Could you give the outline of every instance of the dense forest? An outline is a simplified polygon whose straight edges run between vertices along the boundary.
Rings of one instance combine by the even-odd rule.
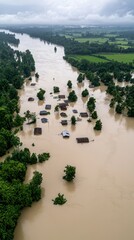
[[[5,35],[5,40],[2,32],[0,35],[0,38],[2,33],[2,39],[0,42],[0,63],[1,61],[0,68],[0,156],[4,155],[8,149],[17,144],[18,144],[18,138],[15,136],[14,131],[10,131],[15,127],[17,127],[22,126],[24,119],[20,117],[19,112],[19,105],[18,103],[19,99],[17,89],[20,89],[24,82],[25,78],[30,76],[31,72],[35,70],[35,67],[34,60],[29,50],[23,53],[18,51],[14,51],[8,44],[7,42],[9,36],[9,43],[12,38],[8,33],[8,36]]]
[[[19,99],[17,89],[20,89],[24,82],[24,78],[31,76],[31,71],[35,71],[35,65],[33,57],[29,50],[23,53],[18,51],[14,51],[7,43],[18,44],[19,40],[15,39],[14,35],[8,34],[0,33],[0,99],[0,156],[3,156],[12,146],[14,150],[11,155],[6,158],[5,161],[0,163],[0,240],[13,240],[14,236],[14,230],[17,223],[18,217],[20,216],[21,210],[25,207],[31,206],[32,202],[37,201],[41,198],[41,189],[40,185],[42,181],[42,175],[38,171],[34,172],[34,175],[30,182],[31,183],[24,184],[23,182],[25,178],[28,163],[29,164],[34,164],[38,162],[42,162],[49,159],[49,154],[47,153],[39,154],[38,157],[35,153],[31,154],[29,149],[20,150],[21,145],[20,140],[16,135],[17,129],[18,127],[22,127],[24,120],[19,114]]]
[[[111,100],[110,107],[111,107],[115,108],[115,111],[120,114],[123,113],[129,117],[134,117],[134,84],[133,86],[134,81],[131,71],[133,71],[133,65],[131,64],[126,64],[118,62],[110,61],[112,62],[102,63],[92,63],[88,61],[83,59],[84,60],[79,61],[71,57],[64,57],[65,60],[69,62],[72,66],[77,67],[81,72],[85,73],[86,78],[90,80],[92,86],[96,87],[103,83],[104,85],[108,87],[106,92],[114,97]],[[119,82],[124,82],[128,83],[128,81],[131,85],[130,86],[122,87],[117,85],[116,87],[115,82],[116,79]]]
[[[24,33],[28,34],[32,37],[35,38],[39,38],[44,41],[53,43],[55,44],[64,46],[66,55],[74,54],[78,54],[87,55],[105,52],[106,53],[134,53],[134,47],[122,48],[116,45],[117,44],[112,44],[112,45],[107,41],[101,44],[94,42],[90,43],[89,41],[83,42],[79,42],[74,39],[76,38],[68,38],[64,35],[63,34],[62,36],[60,31],[54,31],[53,29],[45,28],[29,28],[23,27],[22,29],[20,28],[14,27],[16,28],[9,28],[11,31],[19,33]],[[94,37],[96,37],[96,34],[94,34]]]

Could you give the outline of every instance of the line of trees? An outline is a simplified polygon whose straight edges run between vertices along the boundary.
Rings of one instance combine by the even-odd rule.
[[[32,55],[28,49],[27,51],[23,53],[16,50],[11,49],[11,48],[6,41],[11,42],[16,42],[14,35],[7,34],[2,34],[2,38],[0,41],[0,97],[0,156],[3,156],[7,151],[7,150],[13,146],[16,146],[20,144],[19,140],[12,129],[15,127],[22,127],[24,120],[19,114],[19,106],[18,102],[19,98],[18,94],[17,89],[20,89],[24,82],[25,78],[31,75],[31,71],[35,71],[35,64]]]
[[[30,36],[35,38],[39,38],[44,41],[53,43],[55,44],[64,46],[65,50],[65,54],[68,55],[74,54],[87,55],[105,52],[127,53],[133,53],[134,51],[133,45],[132,47],[131,47],[125,48],[127,49],[118,46],[115,44],[111,44],[107,41],[103,43],[100,44],[96,42],[92,42],[90,43],[89,41],[83,42],[79,42],[77,41],[73,38],[66,38],[66,36],[61,35],[60,32],[51,29],[51,30],[47,28],[26,28],[28,27],[21,29],[16,27],[12,28],[14,27],[10,28],[9,29],[15,32],[21,33],[25,33],[30,35]]]
[[[50,155],[49,153],[44,153],[37,155],[34,153],[30,153],[29,149],[20,150],[19,148],[22,144],[19,139],[15,134],[17,131],[16,127],[22,127],[25,119],[19,115],[19,108],[18,101],[19,99],[17,89],[20,89],[24,82],[25,78],[30,76],[31,72],[35,70],[35,65],[33,57],[29,50],[26,50],[24,53],[11,49],[7,42],[15,44],[19,43],[19,40],[16,40],[14,35],[0,33],[0,101],[0,156],[3,156],[11,147],[15,147],[15,149],[10,156],[7,157],[4,162],[0,162],[0,239],[5,240],[14,240],[14,230],[16,226],[19,215],[20,216],[21,212],[24,207],[29,207],[33,204],[31,203],[37,201],[41,198],[41,190],[42,174],[36,171],[34,172],[33,177],[29,183],[23,183],[25,177],[28,164],[34,164],[38,162],[43,162],[49,159]]]

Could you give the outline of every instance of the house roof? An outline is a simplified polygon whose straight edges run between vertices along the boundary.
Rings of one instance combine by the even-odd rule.
[[[88,113],[86,112],[81,112],[80,115],[82,117],[88,117]]]
[[[46,110],[50,110],[51,109],[51,105],[49,104],[48,103],[45,107]]]
[[[29,96],[28,101],[34,101],[34,98],[30,97]]]
[[[61,123],[63,125],[68,125],[68,124],[67,120],[62,120]]]
[[[58,96],[60,99],[64,99],[65,97],[65,95],[60,95]]]
[[[89,143],[89,138],[85,137],[80,137],[82,138],[76,138],[78,144],[79,143]]]
[[[42,128],[36,127],[38,128],[34,128],[34,135],[41,135],[42,133]]]
[[[41,118],[41,122],[43,123],[47,123],[48,121],[48,119],[46,118]]]
[[[49,113],[47,111],[43,110],[41,112],[40,110],[40,115],[47,115]]]
[[[67,114],[63,112],[61,112],[60,115],[62,117],[67,117]]]

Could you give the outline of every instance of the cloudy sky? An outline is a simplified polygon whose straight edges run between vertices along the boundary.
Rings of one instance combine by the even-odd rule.
[[[0,0],[0,24],[23,24],[27,23],[29,24],[33,23],[46,24],[106,24],[125,24],[134,23],[134,0]]]

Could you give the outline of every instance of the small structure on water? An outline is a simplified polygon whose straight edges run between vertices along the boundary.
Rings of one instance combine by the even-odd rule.
[[[36,83],[32,83],[29,85],[34,86],[36,85]]]
[[[46,110],[51,110],[51,105],[49,104],[48,103],[45,107]]]
[[[49,114],[48,111],[42,110],[41,112],[40,110],[40,115],[48,115]]]
[[[82,117],[88,117],[88,113],[86,112],[81,112],[80,115]]]
[[[42,133],[42,128],[37,127],[35,128],[34,129],[34,135],[41,135]]]
[[[43,123],[47,123],[48,121],[48,119],[46,118],[41,118],[41,122]]]
[[[34,98],[30,97],[29,96],[28,101],[34,101]]]
[[[58,95],[59,99],[65,99],[65,95],[59,95],[59,97]]]
[[[76,138],[78,144],[79,143],[89,143],[89,138],[85,137],[80,137],[82,138]]]
[[[59,108],[63,111],[67,110],[68,103],[59,103]]]
[[[63,112],[61,112],[60,115],[62,117],[67,117],[67,114]]]
[[[68,125],[68,124],[67,120],[62,120],[61,123],[63,126]]]
[[[69,132],[67,130],[63,130],[65,131],[62,131],[61,136],[62,134],[63,138],[69,138],[70,136]]]
[[[72,110],[74,114],[78,113],[79,112],[75,109]]]

